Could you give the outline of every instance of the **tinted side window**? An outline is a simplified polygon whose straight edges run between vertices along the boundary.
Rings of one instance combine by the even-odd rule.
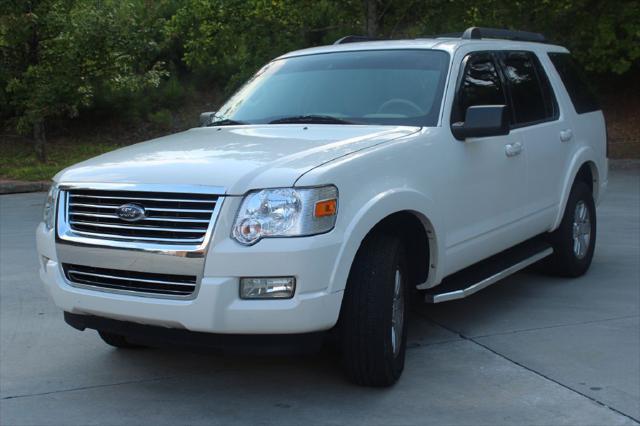
[[[545,70],[535,55],[533,55],[534,60],[538,77],[541,87],[543,94],[545,105],[545,110],[547,118],[557,119],[559,115],[559,109],[555,95]]]
[[[465,69],[457,97],[456,107],[452,118],[452,122],[457,122],[464,121],[467,108],[471,106],[482,105],[505,105],[506,103],[503,87],[494,61],[492,55],[484,53],[470,55],[467,60]]]
[[[552,99],[552,93],[546,77],[541,70],[535,57],[531,52],[502,52],[500,55],[506,80],[509,88],[514,114],[514,124],[519,125],[547,120],[554,116],[554,103]]]
[[[554,66],[558,72],[575,108],[576,112],[580,114],[600,110],[599,104],[580,68],[569,53],[549,53],[549,56]]]

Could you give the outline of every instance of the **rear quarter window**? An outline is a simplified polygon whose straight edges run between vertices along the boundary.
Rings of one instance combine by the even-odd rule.
[[[600,110],[601,108],[597,99],[582,70],[570,54],[566,53],[556,53],[552,52],[548,54],[550,59],[561,78],[575,109],[578,114],[582,114]]]

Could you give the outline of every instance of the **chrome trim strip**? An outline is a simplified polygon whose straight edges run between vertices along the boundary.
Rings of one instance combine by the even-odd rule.
[[[548,248],[540,252],[497,273],[485,279],[466,288],[449,292],[434,295],[430,294],[426,296],[425,301],[428,303],[437,303],[464,298],[469,296],[499,281],[552,254],[553,252],[553,248]]]
[[[156,283],[170,285],[181,286],[188,287],[194,289],[196,285],[195,283],[188,283],[176,282],[160,280],[155,280],[135,278],[129,277],[116,276],[105,274],[101,274],[85,272],[71,269],[67,269],[67,274],[71,276],[72,274],[77,275],[84,275],[96,277],[101,278],[113,279],[123,281],[132,281],[148,283]]]
[[[154,184],[115,183],[102,183],[67,182],[58,184],[61,190],[71,190],[75,189],[82,190],[103,190],[126,191],[152,192],[171,193],[190,193],[223,196],[226,192],[223,187],[202,185],[176,185]]]
[[[153,211],[172,212],[195,213],[211,213],[215,210],[211,209],[187,209],[167,208],[149,207],[145,207],[145,211]],[[70,202],[68,206],[81,207],[98,208],[113,209],[117,209],[120,205],[91,204]]]
[[[85,222],[72,220],[67,223],[74,224],[84,226],[89,226],[103,228],[128,229],[135,230],[153,231],[172,232],[182,233],[203,234],[206,232],[206,228],[168,228],[149,226],[140,226],[113,224]],[[139,236],[134,238],[140,238]],[[149,238],[155,238],[154,236]]]
[[[139,222],[143,223],[147,221],[163,221],[167,222],[188,223],[209,223],[209,220],[205,219],[172,218],[168,217],[167,218],[159,217],[146,217],[139,221]],[[72,216],[77,216],[94,217],[103,218],[120,219],[117,215],[102,214],[79,212],[68,212]]]
[[[100,196],[94,195],[76,194],[72,194],[71,198],[83,198],[106,199],[131,200],[135,201],[138,200],[147,201],[170,202],[198,203],[202,203],[215,204],[216,200],[185,199],[177,199],[169,198],[165,199],[161,198],[131,197],[115,196]]]
[[[132,296],[157,298],[166,299],[179,300],[177,299],[186,300],[193,299],[193,293],[185,294],[183,292],[175,290],[166,290],[167,293],[154,293],[127,289],[122,286],[114,285],[111,287],[104,287],[99,285],[85,284],[70,281],[64,277],[68,284],[74,287],[105,293],[120,294]],[[166,294],[171,293],[173,294]]]
[[[114,235],[75,230],[71,231],[75,234],[83,236],[92,237],[113,242],[123,241],[132,242],[137,241],[153,243],[154,242],[165,242],[169,243],[171,242],[184,244],[189,243],[196,244],[202,242],[204,238],[190,239],[179,239],[156,237],[131,237],[118,235]],[[111,245],[106,246],[112,247],[116,246],[115,244]],[[177,246],[179,244],[172,244]]]

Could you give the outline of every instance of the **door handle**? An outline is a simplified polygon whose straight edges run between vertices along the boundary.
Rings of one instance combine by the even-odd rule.
[[[505,153],[507,157],[513,157],[520,154],[522,151],[522,145],[519,141],[514,143],[505,145]]]
[[[571,129],[566,129],[559,132],[561,142],[567,142],[571,140],[573,136],[573,133]]]

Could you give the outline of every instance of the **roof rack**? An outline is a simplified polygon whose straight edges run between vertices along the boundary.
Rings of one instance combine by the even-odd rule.
[[[440,34],[427,37],[430,38],[460,38],[466,40],[476,40],[489,38],[492,39],[502,39],[506,40],[545,43],[549,41],[540,33],[516,30],[502,29],[479,27],[469,27],[463,32]],[[335,45],[358,42],[379,41],[385,39],[359,35],[349,35],[336,40],[333,44]]]
[[[483,38],[501,39],[517,41],[535,42],[542,43],[547,42],[547,41],[544,35],[540,33],[516,30],[490,28],[478,27],[471,27],[466,29],[463,33],[452,33],[439,35],[435,37],[449,37],[460,38],[470,40],[485,39]]]
[[[349,43],[360,42],[374,41],[383,40],[381,39],[367,36],[357,35],[348,35],[337,40],[332,44],[336,45]]]

